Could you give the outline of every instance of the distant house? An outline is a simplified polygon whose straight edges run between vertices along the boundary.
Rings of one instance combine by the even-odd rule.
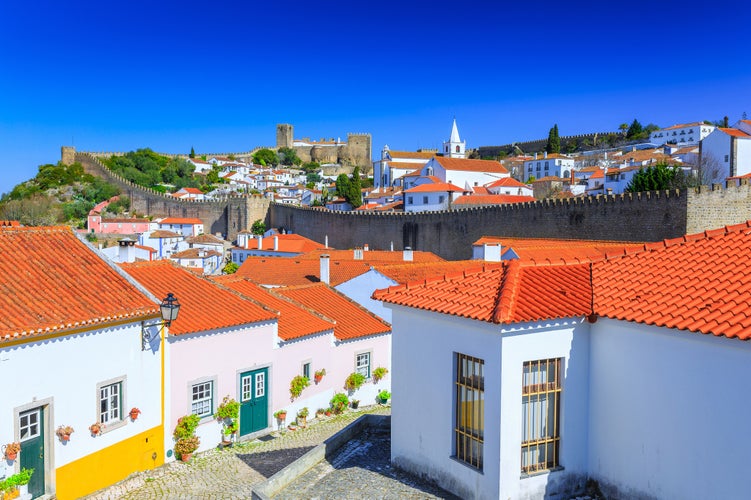
[[[173,193],[172,192],[172,196],[184,200],[196,200],[198,201],[206,199],[205,194],[201,190],[196,188],[184,187]]]
[[[678,144],[697,144],[715,130],[715,126],[699,122],[674,125],[669,127],[654,131],[650,133],[650,143],[660,145],[667,143]]]
[[[243,263],[248,257],[254,256],[283,257],[294,257],[299,255],[325,246],[321,244],[297,234],[280,234],[264,237],[260,235],[256,236],[248,231],[241,231],[237,237],[237,246],[231,248],[231,261],[239,265]]]
[[[554,153],[551,154],[545,153],[540,157],[536,152],[534,158],[524,161],[523,171],[524,175],[523,179],[526,183],[532,176],[536,179],[544,177],[556,177],[569,178],[575,166],[575,160],[565,155]]]
[[[468,191],[473,187],[485,185],[494,180],[510,177],[508,170],[498,161],[440,157],[434,157],[420,169],[420,176],[425,177],[434,176],[442,182],[450,183],[463,188]]]
[[[481,207],[530,202],[537,201],[533,196],[523,195],[489,194],[491,195],[472,195],[462,196],[456,199],[452,204],[453,208]]]
[[[223,254],[215,250],[211,250],[200,247],[196,247],[173,253],[169,257],[181,266],[195,270],[204,275],[216,274],[220,272],[223,266]]]
[[[530,185],[522,183],[511,177],[506,177],[490,182],[484,185],[489,194],[502,195],[533,196],[533,190]]]
[[[184,236],[176,232],[164,230],[154,230],[139,235],[138,240],[138,244],[145,247],[153,248],[155,252],[154,258],[158,259],[163,259],[170,258],[172,254],[189,248]]]
[[[395,181],[408,173],[417,169],[429,161],[436,153],[435,151],[419,151],[415,152],[397,151],[391,151],[386,144],[381,153],[381,160],[377,161],[373,163],[374,168],[373,173],[375,188],[388,188],[395,185]]]
[[[142,233],[148,231],[150,226],[150,219],[146,218],[124,217],[115,217],[103,218],[102,213],[104,213],[109,204],[119,199],[119,195],[108,200],[98,203],[89,213],[87,219],[87,228],[89,232],[107,234],[133,234]]]
[[[185,237],[196,236],[204,233],[204,226],[202,220],[195,218],[187,218],[167,217],[157,221],[158,225],[158,229],[162,230],[171,231],[178,233]]]
[[[454,201],[465,193],[465,190],[453,184],[444,182],[422,184],[411,188],[404,191],[404,212],[411,212],[437,211],[449,209]]]
[[[733,127],[727,128],[718,127],[701,141],[699,159],[699,167],[702,171],[702,182],[708,184],[719,182],[724,182],[725,178],[743,175],[751,172],[751,120],[742,120]]]

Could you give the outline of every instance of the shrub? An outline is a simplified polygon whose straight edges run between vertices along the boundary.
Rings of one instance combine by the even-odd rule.
[[[378,382],[388,373],[388,369],[384,367],[378,367],[374,369],[373,374],[373,378],[374,384]]]
[[[390,392],[386,390],[383,390],[379,392],[378,397],[380,401],[386,401],[391,397],[391,393]]]
[[[177,441],[188,438],[193,437],[200,422],[200,416],[192,414],[190,415],[184,416],[178,419],[176,427],[173,433],[173,438]]]
[[[349,391],[353,391],[357,389],[362,386],[365,381],[365,376],[356,372],[354,372],[349,375],[345,381],[344,387]]]
[[[234,418],[239,418],[240,403],[228,395],[223,398],[222,403],[217,407],[216,416],[217,419]]]
[[[180,455],[193,453],[198,448],[200,444],[200,439],[196,436],[192,436],[190,437],[182,438],[177,441],[174,448],[175,454]]]
[[[302,418],[306,418],[309,414],[309,411],[307,407],[304,407],[298,411],[297,416],[298,417]]]
[[[348,396],[343,393],[336,393],[330,402],[330,406],[332,410],[335,414],[339,414],[343,412],[347,408],[349,401]]]
[[[299,397],[303,390],[311,384],[308,378],[300,375],[296,375],[292,380],[290,384],[290,393],[293,399]]]

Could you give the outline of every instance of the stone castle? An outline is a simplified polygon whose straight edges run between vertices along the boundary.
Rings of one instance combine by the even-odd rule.
[[[286,147],[294,149],[299,157],[304,162],[311,162],[339,164],[345,167],[353,167],[358,166],[364,172],[369,172],[372,165],[372,139],[369,133],[347,133],[347,142],[332,138],[328,139],[323,138],[317,141],[309,138],[294,139],[294,127],[290,124],[278,124],[276,128],[276,148]]]

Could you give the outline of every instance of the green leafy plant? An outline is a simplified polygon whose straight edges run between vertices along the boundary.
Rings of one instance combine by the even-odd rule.
[[[309,415],[309,411],[307,407],[304,407],[297,412],[297,417],[305,418]]]
[[[14,479],[16,485],[25,485],[29,483],[32,476],[34,472],[34,469],[23,468],[19,473],[13,475],[8,479]]]
[[[326,372],[325,368],[321,368],[323,369],[317,370],[314,373],[314,378],[316,383],[319,383],[326,374]]]
[[[310,381],[308,378],[301,375],[296,375],[292,380],[290,384],[290,394],[293,399],[299,397],[304,389],[310,385]]]
[[[347,390],[352,391],[357,390],[366,381],[365,376],[357,372],[353,372],[347,377],[345,381],[344,386]]]
[[[173,433],[173,436],[176,441],[192,437],[195,435],[195,431],[200,423],[200,416],[193,414],[185,416],[179,418],[175,429]]]
[[[239,426],[237,419],[230,419],[230,422],[225,424],[223,431],[222,429],[223,434],[228,436],[238,432]]]
[[[349,401],[348,396],[343,393],[338,393],[331,399],[330,404],[331,410],[336,414],[340,414],[347,408]]]
[[[279,420],[283,420],[285,419],[287,414],[287,410],[286,409],[282,409],[280,410],[279,410],[274,413],[274,417],[278,419]]]
[[[391,396],[390,392],[386,390],[381,390],[383,391],[380,391],[377,397],[381,403],[385,404]]]
[[[373,370],[373,375],[372,373],[374,383],[376,383],[380,381],[389,371],[384,367],[378,367]]]
[[[221,404],[217,408],[216,415],[215,415],[217,419],[234,418],[238,418],[240,409],[240,403],[227,395],[223,399]]]

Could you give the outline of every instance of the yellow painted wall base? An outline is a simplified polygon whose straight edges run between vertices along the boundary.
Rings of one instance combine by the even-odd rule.
[[[164,436],[163,427],[156,427],[133,437],[91,454],[76,461],[56,469],[56,493],[59,500],[75,499],[118,482],[135,472],[154,468],[164,463]]]

